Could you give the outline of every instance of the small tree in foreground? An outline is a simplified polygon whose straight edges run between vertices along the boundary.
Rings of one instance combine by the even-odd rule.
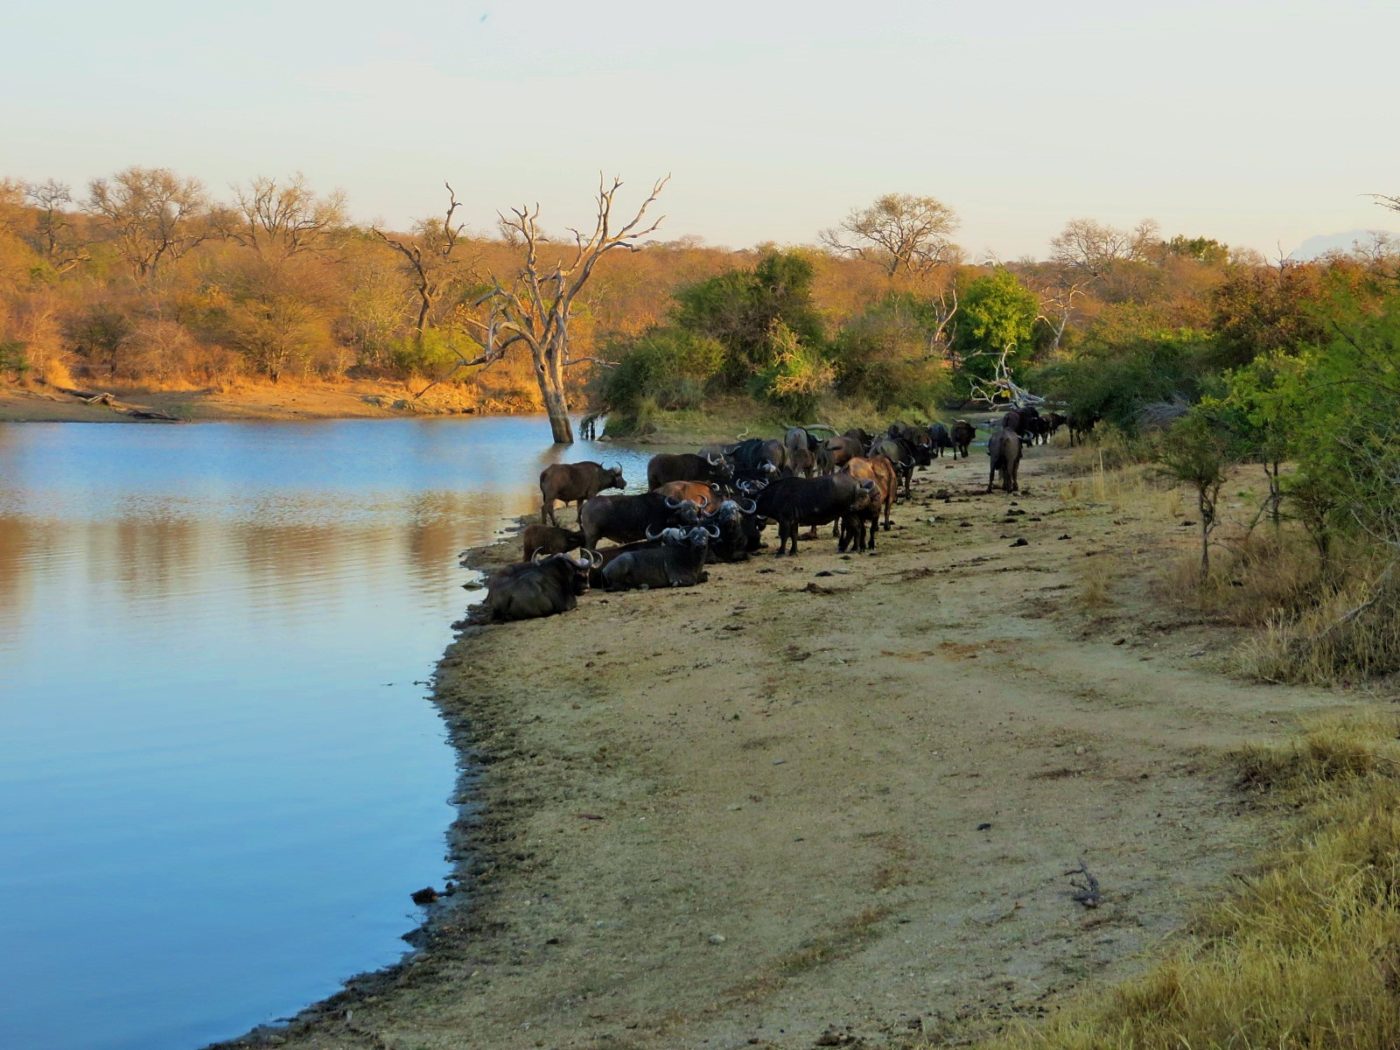
[[[1190,413],[1173,425],[1164,438],[1157,459],[1159,472],[1166,477],[1194,488],[1198,499],[1202,545],[1200,578],[1203,583],[1208,576],[1210,536],[1218,523],[1217,510],[1219,494],[1231,461],[1228,441],[1210,417],[1199,410]]]

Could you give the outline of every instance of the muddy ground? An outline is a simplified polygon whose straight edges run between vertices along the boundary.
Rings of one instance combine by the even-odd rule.
[[[1035,1018],[1078,988],[1119,979],[1146,965],[1202,902],[1218,897],[1268,837],[1268,824],[1231,782],[1229,748],[1294,732],[1300,714],[1342,702],[1335,694],[1248,684],[1228,676],[1231,631],[1176,612],[1157,590],[1163,564],[1189,550],[1192,534],[1166,499],[1112,495],[1064,476],[1063,449],[1029,450],[1019,496],[984,495],[986,457],[940,462],[917,476],[912,503],[901,503],[876,555],[838,556],[827,534],[789,558],[713,567],[709,584],[690,590],[586,596],[569,616],[465,631],[439,667],[438,699],[478,778],[463,783],[467,805],[453,835],[464,889],[436,910],[414,961],[359,984],[274,1038],[302,1048],[883,1046],[964,1041],[1017,1017]],[[1097,908],[1075,900],[1081,862],[1099,883]]]

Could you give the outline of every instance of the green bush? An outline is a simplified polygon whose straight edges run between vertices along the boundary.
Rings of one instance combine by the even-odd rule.
[[[0,340],[0,376],[8,376],[16,380],[22,379],[32,368],[26,350],[26,344],[17,340]]]
[[[620,417],[619,424],[629,418],[638,418],[647,411],[698,408],[724,361],[724,348],[713,338],[680,328],[664,327],[651,329],[635,339],[609,347],[607,352],[617,363],[616,367],[598,372],[593,382],[592,400],[606,411]]]
[[[794,418],[806,418],[813,414],[821,397],[831,389],[835,371],[816,351],[803,345],[796,334],[780,322],[775,322],[770,341],[776,352],[773,365],[758,374],[750,384],[753,395],[782,409]]]
[[[951,376],[941,360],[929,351],[935,322],[925,304],[908,294],[891,294],[850,321],[834,339],[826,355],[833,368],[836,388],[844,396],[869,402],[880,412],[910,410],[926,416],[936,415],[935,407],[952,395]]]

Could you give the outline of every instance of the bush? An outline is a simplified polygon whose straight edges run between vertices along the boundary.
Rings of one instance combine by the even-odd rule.
[[[23,379],[30,370],[30,365],[26,351],[25,344],[17,340],[0,340],[0,376],[7,376],[17,381]]]
[[[827,358],[833,367],[835,385],[842,396],[868,401],[881,413],[905,409],[927,416],[936,416],[936,407],[952,395],[951,375],[942,361],[929,353],[933,322],[923,304],[908,294],[893,294],[872,306],[845,326],[828,349]]]
[[[810,418],[823,394],[830,390],[834,377],[833,368],[814,351],[802,345],[795,333],[780,322],[776,322],[770,340],[775,349],[776,363],[756,376],[751,386],[754,395],[782,409],[795,419]]]
[[[649,330],[637,338],[611,346],[605,353],[617,362],[616,367],[597,372],[591,384],[591,400],[605,411],[618,416],[618,425],[626,427],[625,421],[659,409],[672,410],[700,407],[711,383],[723,366],[725,355],[723,346],[713,338],[677,327],[662,327]]]

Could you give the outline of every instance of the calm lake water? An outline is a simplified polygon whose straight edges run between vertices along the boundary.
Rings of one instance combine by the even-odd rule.
[[[470,600],[458,551],[493,539],[508,517],[538,509],[537,473],[559,457],[542,418],[201,425],[0,424],[0,1048],[191,1048],[285,1016],[335,991],[347,976],[395,962],[421,915],[408,896],[421,885],[441,885],[457,768],[424,684]],[[633,491],[643,487],[645,454],[580,442],[561,457],[622,462]]]

